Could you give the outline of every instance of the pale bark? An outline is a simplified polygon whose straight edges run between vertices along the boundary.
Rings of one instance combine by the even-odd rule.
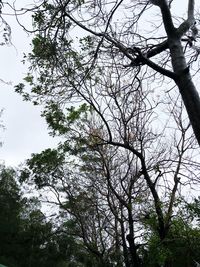
[[[194,133],[200,146],[200,98],[197,90],[192,80],[190,73],[189,67],[187,65],[181,41],[181,37],[192,27],[193,27],[195,22],[194,15],[194,8],[195,0],[188,0],[188,18],[178,27],[180,28],[175,28],[173,23],[172,18],[169,7],[166,0],[159,0],[161,1],[156,1],[156,5],[159,6],[161,11],[164,25],[167,34],[168,40],[168,44],[171,56],[171,60],[173,69],[175,76],[174,80],[179,89],[181,95],[189,117]]]

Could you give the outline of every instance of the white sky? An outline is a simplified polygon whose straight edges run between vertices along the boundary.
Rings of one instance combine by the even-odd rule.
[[[28,158],[33,153],[39,152],[46,148],[51,147],[56,145],[57,141],[48,135],[48,130],[44,118],[41,118],[39,107],[35,107],[31,103],[22,101],[22,97],[14,92],[14,86],[24,80],[22,80],[26,73],[26,67],[22,64],[23,52],[27,52],[30,51],[30,47],[31,39],[17,24],[14,17],[5,17],[12,29],[12,42],[14,46],[0,46],[0,78],[7,82],[12,82],[12,85],[7,85],[0,82],[0,108],[4,109],[3,114],[1,118],[2,122],[6,129],[3,131],[0,130],[0,139],[3,143],[3,145],[0,149],[0,162],[3,161],[7,165],[12,165],[16,166]],[[20,0],[20,4],[25,3],[27,4],[27,0]]]
[[[4,109],[3,115],[1,119],[6,129],[0,133],[0,138],[4,145],[0,149],[0,162],[3,161],[7,165],[12,165],[16,166],[29,157],[30,157],[31,153],[36,153],[41,151],[46,148],[55,146],[58,141],[49,136],[47,128],[44,119],[40,117],[40,111],[39,107],[33,106],[31,103],[22,101],[22,97],[14,92],[14,86],[20,82],[21,82],[26,73],[26,67],[20,62],[23,58],[23,52],[27,53],[30,49],[31,38],[18,26],[14,18],[14,17],[5,17],[12,28],[12,42],[14,46],[9,47],[5,46],[0,47],[0,78],[8,82],[12,81],[12,85],[7,85],[0,82],[0,108]],[[183,5],[187,4],[187,0],[176,0],[177,6],[175,7],[176,11],[181,12]],[[22,6],[33,1],[31,0],[18,0],[17,2]],[[30,18],[26,17],[23,23],[28,24],[30,23]]]

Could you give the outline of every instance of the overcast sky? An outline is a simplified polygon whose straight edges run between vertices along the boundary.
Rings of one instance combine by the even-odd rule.
[[[0,46],[0,79],[2,79],[6,82],[10,82],[13,84],[7,85],[0,81],[0,108],[4,109],[1,119],[2,123],[5,127],[5,131],[0,131],[0,138],[4,145],[0,149],[0,161],[5,163],[7,165],[12,165],[16,166],[22,162],[33,153],[39,152],[46,148],[56,145],[57,141],[48,135],[47,127],[44,120],[40,115],[40,108],[32,105],[31,103],[22,101],[22,97],[14,92],[14,86],[20,82],[21,82],[26,73],[26,67],[22,64],[23,52],[27,53],[30,49],[31,38],[18,26],[14,18],[15,17],[5,17],[12,29],[12,40],[13,46]],[[27,4],[28,0],[20,0],[20,4],[25,3]],[[30,24],[30,18],[26,17],[26,24]]]
[[[12,165],[16,166],[29,157],[33,153],[39,152],[46,148],[55,146],[58,141],[49,136],[47,127],[44,120],[40,115],[40,108],[34,106],[28,102],[23,102],[21,96],[14,92],[14,86],[20,82],[21,82],[26,73],[26,67],[22,64],[23,52],[27,53],[30,49],[31,37],[29,37],[15,21],[14,17],[5,17],[12,29],[12,40],[13,46],[0,46],[0,78],[7,82],[11,82],[13,84],[7,85],[0,81],[0,108],[5,109],[1,118],[2,122],[5,127],[5,131],[0,131],[0,135],[3,145],[0,149],[0,161],[4,161],[6,165]],[[178,4],[174,7],[180,16],[183,11],[188,1],[174,1]],[[17,2],[21,6],[26,5],[33,0],[18,0]],[[31,21],[31,17],[25,17],[23,23],[29,25]]]

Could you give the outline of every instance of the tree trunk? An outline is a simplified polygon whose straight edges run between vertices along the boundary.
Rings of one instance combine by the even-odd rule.
[[[123,222],[120,222],[121,227],[122,239],[123,254],[124,258],[125,266],[127,267],[131,267],[130,260],[129,262],[129,258],[126,242],[125,235],[125,231],[124,227]]]
[[[136,267],[141,267],[141,261],[138,255],[137,250],[137,245],[136,247],[135,242],[133,236],[132,237],[129,233],[129,235],[126,236],[128,237],[126,237],[129,244],[129,248],[132,261],[133,266]]]
[[[200,145],[200,100],[199,95],[193,83],[190,75],[189,72],[187,73],[179,76],[176,82],[177,85],[179,89],[181,95],[189,117],[193,130],[199,145]]]
[[[195,87],[190,74],[189,67],[186,62],[180,38],[177,38],[177,36],[173,36],[173,37],[169,39],[169,47],[171,55],[171,59],[174,72],[176,76],[175,82],[179,89],[179,91],[182,97],[182,99],[186,108],[188,116],[198,143],[200,146],[200,98],[198,93]]]
[[[182,23],[178,28],[175,28],[172,19],[171,12],[169,8],[168,2],[165,0],[152,1],[152,3],[157,5],[160,7],[162,15],[164,25],[168,38],[168,43],[170,51],[173,70],[176,78],[174,79],[176,84],[178,87],[187,111],[188,116],[198,143],[200,146],[200,98],[198,93],[194,85],[190,74],[189,67],[187,64],[184,53],[181,41],[182,36],[190,29],[194,26],[195,21],[194,16],[194,10],[195,0],[188,0],[188,16],[187,20]]]

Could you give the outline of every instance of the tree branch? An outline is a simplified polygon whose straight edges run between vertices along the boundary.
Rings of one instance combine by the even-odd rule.
[[[188,5],[188,16],[187,20],[182,23],[179,27],[177,31],[178,31],[178,34],[179,38],[183,36],[195,23],[194,14],[194,0],[189,0]]]
[[[169,38],[172,36],[174,36],[176,34],[176,30],[173,23],[171,14],[170,9],[166,0],[160,0],[156,2],[159,2],[158,5],[160,7],[162,15],[164,25],[165,29],[166,32]]]
[[[133,50],[135,50],[139,55],[139,57],[137,59],[142,63],[147,65],[156,71],[162,74],[163,75],[168,77],[174,80],[176,79],[176,74],[174,72],[167,70],[166,69],[161,67],[142,54],[141,50],[138,48],[134,47]],[[133,61],[131,65],[134,65],[134,61]],[[166,44],[165,45],[166,47]]]
[[[159,54],[169,48],[168,40],[166,40],[161,43],[157,45],[152,49],[147,52],[146,57],[149,58],[150,58],[158,54]]]

